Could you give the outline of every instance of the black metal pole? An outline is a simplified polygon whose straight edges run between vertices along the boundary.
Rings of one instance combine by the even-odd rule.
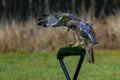
[[[77,80],[78,75],[82,65],[84,59],[85,53],[84,51],[83,51],[78,63],[75,73],[74,72],[73,80]]]
[[[71,79],[67,70],[62,59],[59,60],[59,61],[64,72],[67,80],[71,80]]]

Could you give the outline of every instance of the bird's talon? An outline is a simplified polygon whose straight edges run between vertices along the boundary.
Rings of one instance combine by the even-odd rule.
[[[76,44],[69,43],[68,46],[71,47],[72,47]]]
[[[70,47],[77,47],[79,45],[75,44],[71,44],[71,43],[67,45]]]

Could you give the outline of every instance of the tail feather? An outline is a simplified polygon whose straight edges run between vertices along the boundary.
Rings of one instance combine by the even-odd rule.
[[[93,45],[90,45],[88,53],[88,62],[93,64],[95,62],[94,59],[94,52],[92,46]]]

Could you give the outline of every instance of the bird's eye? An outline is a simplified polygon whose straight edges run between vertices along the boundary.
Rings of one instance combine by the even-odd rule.
[[[75,30],[76,28],[76,26],[72,25],[70,27],[69,25],[69,29]]]
[[[68,27],[73,28],[76,27],[72,25]]]

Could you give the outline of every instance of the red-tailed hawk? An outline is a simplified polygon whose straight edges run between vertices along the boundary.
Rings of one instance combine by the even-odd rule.
[[[44,17],[38,19],[38,25],[45,27],[55,27],[66,26],[68,28],[68,32],[69,30],[73,30],[75,33],[76,43],[74,44],[70,44],[68,45],[73,47],[76,46],[80,46],[86,49],[88,52],[89,53],[88,60],[90,63],[94,63],[94,59],[93,50],[92,46],[97,44],[96,36],[95,35],[94,31],[92,27],[92,25],[82,21],[73,15],[69,13],[64,13],[60,12],[58,13],[52,14],[48,16],[44,16]]]

